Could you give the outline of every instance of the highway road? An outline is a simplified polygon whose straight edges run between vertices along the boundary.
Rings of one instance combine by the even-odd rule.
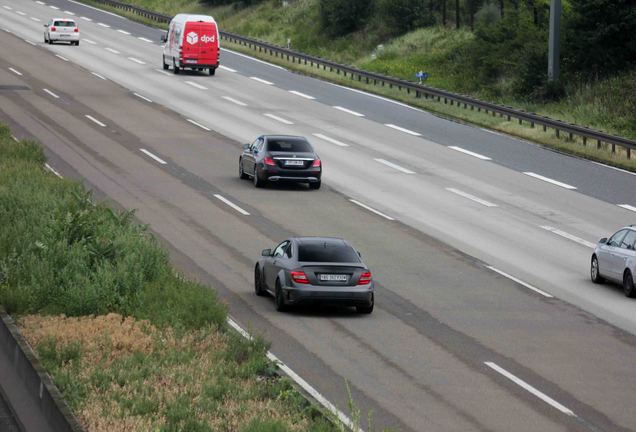
[[[229,304],[232,317],[244,327],[272,341],[272,351],[340,409],[347,412],[346,379],[364,415],[372,410],[375,426],[410,431],[636,431],[633,402],[636,391],[636,302],[624,297],[619,286],[593,286],[588,277],[591,244],[636,219],[636,175],[550,151],[536,145],[445,120],[396,103],[314,80],[224,49],[221,68],[214,77],[194,73],[175,75],[160,69],[159,31],[67,0],[0,0],[0,120],[9,123],[19,137],[33,137],[45,146],[51,168],[64,177],[80,179],[117,207],[133,208],[170,249],[174,262],[186,273],[214,286]],[[343,308],[304,308],[283,314],[275,312],[272,299],[254,296],[252,284],[253,265],[260,251],[289,235],[332,235],[345,237],[360,250],[373,272],[378,290],[375,312],[365,317]],[[313,192],[301,186],[277,185],[260,191],[237,177],[240,145],[263,133],[301,134],[311,138],[324,163],[323,189]],[[79,20],[83,38],[79,47],[42,44],[42,25],[49,17],[70,14]]]

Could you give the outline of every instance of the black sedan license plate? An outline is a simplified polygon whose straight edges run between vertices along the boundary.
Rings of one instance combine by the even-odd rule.
[[[347,281],[348,277],[347,275],[343,274],[321,274],[320,276],[320,280],[323,281],[338,281],[340,282]]]
[[[286,160],[285,163],[286,166],[303,166],[304,162],[301,160]]]

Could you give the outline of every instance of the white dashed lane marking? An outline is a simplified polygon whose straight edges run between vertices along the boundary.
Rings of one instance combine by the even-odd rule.
[[[147,155],[159,163],[166,166],[167,162],[157,156],[145,149],[141,148],[140,151]]]
[[[421,134],[417,132],[392,124],[385,124],[385,126],[386,126],[399,131],[415,136],[421,136]]]
[[[311,100],[315,100],[316,98],[312,96],[308,95],[298,91],[293,90],[289,90],[289,93],[299,96],[303,98]]]
[[[470,194],[454,188],[445,188],[450,192],[463,197],[472,201],[480,204],[487,207],[497,207],[497,205],[488,201],[482,199]]]
[[[388,161],[384,159],[378,158],[374,159],[380,163],[399,171],[406,174],[415,174],[415,172],[403,167]]]
[[[636,212],[636,207],[633,206],[628,204],[618,204],[618,206],[627,210],[629,210],[635,212]]]
[[[237,105],[242,106],[248,106],[246,105],[248,104],[243,102],[228,96],[223,96],[222,98]]]
[[[85,115],[86,119],[87,118],[98,125],[102,127],[106,127],[106,124],[103,123],[90,115]]]
[[[377,210],[373,209],[373,208],[354,199],[350,199],[349,201],[367,210],[384,218],[391,221],[395,220],[395,219]]]
[[[341,106],[334,106],[332,107],[338,110],[349,114],[358,117],[364,117],[364,114],[359,113],[355,111],[345,108]]]
[[[552,298],[554,297],[550,294],[523,281],[492,266],[487,266],[485,267],[515,282],[541,295],[547,298]]]
[[[524,174],[525,174],[532,177],[555,185],[569,190],[573,190],[577,189],[576,187],[544,176],[537,174],[533,172],[524,172]]]
[[[568,416],[577,417],[573,411],[551,398],[534,387],[496,364],[492,362],[485,362],[486,365],[532,394],[540,399]]]
[[[257,77],[250,77],[250,79],[254,80],[263,84],[269,85],[273,85],[273,83]]]
[[[207,131],[211,131],[211,129],[191,119],[187,119],[187,121],[196,126],[202,129]]]
[[[314,133],[312,135],[320,139],[328,142],[341,147],[349,147],[349,145],[345,143],[344,143],[320,133]]]
[[[549,226],[540,226],[543,230],[549,231],[559,236],[570,240],[582,245],[590,248],[594,248],[595,244],[568,233],[559,229]]]
[[[292,125],[295,124],[291,121],[275,115],[270,113],[265,113],[263,115],[272,119],[288,125]]]
[[[482,160],[486,160],[487,161],[492,160],[491,158],[462,148],[461,147],[453,146],[449,146],[448,148],[477,158]]]
[[[43,91],[50,95],[51,96],[57,99],[59,99],[59,96],[53,92],[48,89],[44,88],[43,87]]]
[[[214,197],[218,199],[227,205],[243,215],[248,216],[251,214],[245,210],[219,194],[214,194]]]

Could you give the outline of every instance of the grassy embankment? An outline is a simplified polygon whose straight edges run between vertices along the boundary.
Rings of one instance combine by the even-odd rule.
[[[227,311],[213,290],[198,283],[186,280],[170,266],[167,253],[143,227],[133,222],[131,213],[118,213],[103,205],[91,203],[90,196],[79,183],[59,179],[43,170],[44,156],[37,143],[11,140],[9,129],[0,124],[0,303],[17,319],[18,325],[81,422],[90,431],[308,431],[339,430],[301,397],[288,380],[273,375],[275,366],[266,358],[267,344],[262,340],[247,341],[226,327]]]
[[[461,73],[462,58],[457,54],[460,47],[474,37],[470,31],[439,28],[420,29],[394,39],[382,37],[381,26],[371,25],[366,30],[342,38],[332,39],[325,37],[319,30],[317,0],[304,0],[290,1],[288,7],[282,7],[279,2],[267,1],[256,6],[242,9],[226,6],[210,8],[195,0],[127,0],[132,4],[169,15],[181,12],[208,13],[214,15],[223,29],[286,46],[288,37],[294,49],[380,73],[412,80],[416,71],[423,70],[429,73],[428,85],[467,94],[466,84],[469,74]],[[634,139],[636,135],[636,70],[629,73],[592,84],[577,84],[566,88],[567,95],[561,101],[541,104],[511,98],[506,90],[507,83],[503,80],[493,87],[480,89],[470,95],[483,99]],[[586,147],[579,139],[570,140],[563,134],[557,139],[553,130],[548,132],[499,117],[409,95],[396,89],[363,84],[330,72],[296,64],[226,42],[225,46],[257,56],[300,72],[393,98],[417,106],[446,117],[496,130],[531,140],[556,149],[636,171],[636,158],[627,161],[625,152],[619,149],[615,155],[608,144],[597,150],[595,142],[589,140]],[[378,44],[383,44],[383,49],[377,50]]]

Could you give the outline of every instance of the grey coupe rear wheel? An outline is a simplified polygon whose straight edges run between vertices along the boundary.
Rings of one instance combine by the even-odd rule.
[[[356,311],[361,314],[371,314],[374,308],[374,296],[372,296],[370,305],[360,305],[356,306]]]
[[[636,290],[634,286],[633,276],[629,270],[627,270],[624,275],[623,278],[623,289],[626,296],[631,298],[636,297]]]
[[[596,256],[597,255],[593,255],[591,261],[590,275],[593,283],[599,284],[604,282],[604,280],[600,275],[598,260]]]
[[[287,308],[287,304],[286,306],[284,299],[284,294],[279,280],[277,279],[276,283],[275,294],[275,298],[276,310],[280,312],[284,312]]]
[[[263,187],[263,181],[259,179],[257,167],[254,167],[253,178],[254,187],[259,188]]]

